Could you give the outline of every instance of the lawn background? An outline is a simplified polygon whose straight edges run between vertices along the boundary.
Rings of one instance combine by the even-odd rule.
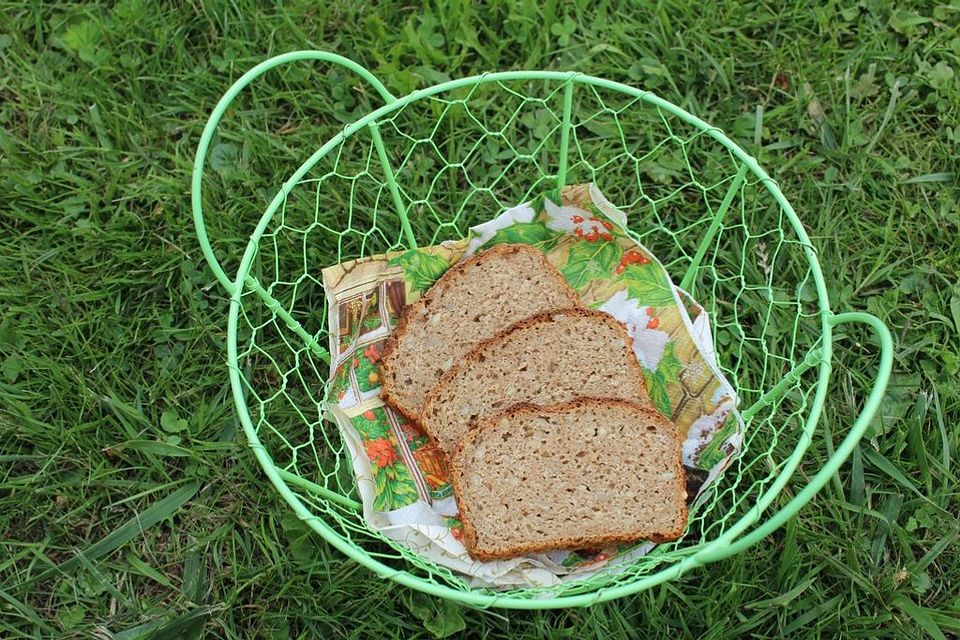
[[[474,637],[841,637],[940,638],[960,633],[960,571],[957,462],[960,413],[960,263],[957,148],[960,141],[960,5],[872,1],[807,3],[601,2],[380,3],[374,10],[349,2],[292,2],[266,9],[249,0],[224,2],[52,5],[0,1],[0,458],[0,637],[356,637],[413,638],[465,631]],[[347,55],[374,71],[396,95],[444,79],[483,71],[529,68],[576,70],[651,89],[720,127],[760,159],[798,211],[818,249],[835,310],[870,310],[895,332],[895,371],[882,416],[841,474],[777,536],[740,555],[645,593],[591,609],[537,613],[479,612],[429,598],[375,578],[305,530],[265,481],[237,430],[224,364],[227,302],[199,252],[189,210],[189,175],[199,132],[218,97],[242,72],[270,55],[301,48],[320,48]],[[290,102],[283,110],[238,116],[233,129],[252,175],[243,185],[249,206],[218,211],[215,232],[225,255],[239,255],[254,220],[291,168],[360,108],[348,92],[317,92],[305,74],[265,85]],[[841,341],[824,424],[837,440],[856,414],[877,353],[870,341]],[[788,492],[794,492],[829,453],[818,437]],[[181,450],[150,445],[173,435],[181,438]],[[757,105],[765,113],[759,139],[754,136]]]

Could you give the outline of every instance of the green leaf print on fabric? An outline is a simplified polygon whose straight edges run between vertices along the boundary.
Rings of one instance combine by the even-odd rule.
[[[556,243],[563,234],[552,230],[540,222],[531,222],[527,223],[519,222],[508,227],[498,230],[489,242],[488,246],[506,243],[520,243],[530,245],[544,252],[549,251]]]
[[[542,193],[533,198],[530,202],[530,207],[533,211],[538,213],[543,212],[545,206],[544,203],[547,198],[552,198],[555,202],[560,200],[560,191],[555,189],[544,193]]]
[[[351,422],[360,436],[363,449],[368,459],[375,486],[374,509],[378,511],[388,511],[406,506],[419,500],[419,494],[410,471],[399,453],[399,444],[396,440],[383,408],[376,408],[365,412],[352,418]]]
[[[657,370],[662,372],[668,384],[674,384],[678,382],[680,374],[683,371],[684,365],[675,354],[675,344],[671,341],[665,347],[663,356],[658,366]]]
[[[675,301],[671,284],[660,266],[654,263],[645,264],[629,264],[623,269],[621,278],[626,285],[629,296],[644,305],[664,307],[674,305]]]
[[[653,371],[643,369],[644,377],[648,394],[655,408],[665,417],[671,418],[671,403],[669,395],[663,375],[659,370]]]
[[[562,561],[561,565],[567,568],[571,568],[587,561],[587,554],[579,550],[574,550]]]
[[[670,342],[665,347],[664,354],[656,370],[652,371],[643,368],[643,372],[648,394],[654,406],[664,417],[672,418],[672,404],[668,389],[677,384],[679,376],[683,369],[683,365],[674,353],[674,342]]]
[[[565,558],[561,564],[568,569],[596,564],[608,560],[616,554],[611,555],[599,548],[588,548],[573,551]]]
[[[381,408],[374,410],[368,410],[350,420],[352,424],[364,441],[374,439],[379,439],[387,437],[391,428]]]
[[[727,440],[731,436],[737,431],[738,424],[732,411],[727,416],[723,425],[721,426],[711,435],[709,443],[700,451],[696,460],[696,464],[698,468],[706,470],[711,469],[725,458],[727,454],[721,447]]]
[[[372,315],[366,317],[363,322],[362,325],[364,332],[370,332],[382,326],[382,321],[379,315]]]
[[[562,274],[569,284],[580,292],[597,279],[610,277],[621,258],[623,250],[616,241],[593,241],[581,240],[572,245],[567,261],[560,269]]]
[[[392,454],[383,454],[380,458],[371,458],[371,466],[373,470],[376,489],[374,507],[375,511],[388,511],[398,509],[413,503],[420,499],[408,467],[397,459],[397,455],[392,443],[389,439],[366,442],[369,457],[372,447],[381,446],[385,452],[388,445]],[[379,462],[388,461],[384,466],[377,466]]]
[[[405,277],[411,288],[412,293],[424,291],[434,284],[451,265],[443,258],[421,249],[413,249],[405,252],[391,259],[388,264],[392,266],[400,266],[404,269]]]
[[[349,371],[350,367],[348,362],[343,362],[336,371],[335,376],[330,386],[330,390],[335,396],[338,402],[344,398],[350,386],[349,375]]]
[[[383,342],[369,344],[355,354],[353,364],[358,385],[361,392],[365,392],[370,391],[380,386],[379,371],[379,362],[384,344]]]
[[[463,531],[461,522],[459,517],[447,517],[445,520],[445,525],[450,529],[451,533],[456,540],[461,540]]]

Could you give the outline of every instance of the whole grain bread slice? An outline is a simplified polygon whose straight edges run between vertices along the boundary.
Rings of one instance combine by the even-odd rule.
[[[579,300],[576,293],[540,251],[528,245],[504,243],[452,266],[418,301],[404,308],[397,328],[386,344],[380,366],[383,399],[410,419],[415,420],[421,412],[425,395],[448,369],[479,342],[490,338],[519,320],[546,311],[578,306]]]
[[[650,404],[641,370],[634,352],[632,342],[623,326],[611,316],[602,312],[583,309],[567,309],[542,314],[523,320],[495,337],[476,346],[445,374],[427,396],[419,421],[421,425],[448,455],[470,429],[483,419],[520,403],[547,405],[565,402],[580,396],[618,397],[644,404]]]
[[[483,561],[502,559],[551,550],[597,547],[640,540],[659,542],[675,539],[683,534],[687,520],[685,476],[681,460],[681,445],[675,427],[652,408],[620,399],[581,398],[567,403],[548,407],[521,404],[485,420],[463,438],[451,457],[450,473],[463,527],[463,539],[472,558]]]

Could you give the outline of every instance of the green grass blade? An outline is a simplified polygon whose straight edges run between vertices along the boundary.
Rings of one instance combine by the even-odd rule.
[[[167,623],[163,620],[154,620],[113,634],[112,640],[146,640],[150,634]]]
[[[200,607],[176,617],[154,631],[148,636],[149,640],[192,640],[199,637],[206,622],[217,608],[209,607]]]
[[[88,561],[94,560],[117,549],[138,537],[145,530],[169,518],[197,493],[200,487],[199,481],[194,480],[186,483],[171,494],[148,508],[140,514],[129,520],[100,540],[78,554]],[[82,563],[80,557],[75,557],[58,565],[47,569],[20,585],[24,587],[40,582],[54,575],[68,573]]]
[[[197,549],[187,553],[184,563],[182,579],[182,589],[184,594],[191,602],[202,603],[206,591],[207,575],[207,568],[203,549]]]
[[[943,172],[941,173],[930,173],[917,176],[902,181],[903,184],[920,184],[931,183],[952,182],[954,179],[954,174],[947,172]]]
[[[892,604],[898,608],[905,614],[911,618],[931,637],[937,640],[946,640],[946,637],[939,625],[924,607],[915,603],[911,600],[902,594],[896,594],[892,599]]]
[[[850,490],[850,503],[859,506],[864,506],[866,502],[865,480],[862,455],[861,446],[857,445],[854,449],[851,455]]]
[[[941,407],[939,394],[934,387],[933,396],[936,417],[937,419],[937,425],[941,440],[941,462],[945,473],[951,474],[951,447],[950,438],[947,432],[946,422],[944,418],[944,413]]]
[[[914,484],[892,463],[880,453],[866,446],[863,450],[864,456],[878,469],[888,476],[898,484],[914,493],[920,497],[926,499],[924,495],[915,484]]]
[[[142,560],[133,553],[126,553],[125,558],[135,572],[146,577],[171,590],[175,588],[169,578],[159,571]]]
[[[910,566],[910,570],[915,573],[922,572],[956,541],[960,537],[960,533],[956,530],[945,536],[932,546],[922,558]]]
[[[804,600],[801,605],[797,606],[793,611],[803,611],[803,613],[792,620],[790,624],[783,628],[783,637],[789,637],[798,630],[804,628],[812,621],[838,615],[836,606],[841,600],[841,596],[836,596],[815,606],[811,607],[811,603],[809,598]]]
[[[799,583],[792,589],[776,597],[758,601],[749,605],[748,608],[753,609],[763,609],[773,607],[786,607],[817,581],[818,570],[813,576]]]
[[[0,590],[0,598],[5,604],[1,607],[5,611],[4,616],[8,616],[6,620],[0,621],[0,630],[2,630],[4,625],[8,622],[12,623],[14,617],[19,617],[31,623],[38,629],[42,630],[44,634],[53,634],[54,630],[50,625],[46,623],[34,609],[24,602],[18,599],[4,590]],[[10,637],[14,637],[11,631]],[[54,636],[48,635],[49,638]]]

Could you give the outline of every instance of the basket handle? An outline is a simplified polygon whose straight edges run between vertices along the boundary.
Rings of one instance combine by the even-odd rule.
[[[217,128],[224,114],[237,95],[257,78],[276,67],[290,63],[308,60],[321,61],[340,66],[355,73],[372,86],[387,104],[397,101],[396,97],[369,71],[357,63],[345,57],[325,51],[299,50],[279,55],[268,59],[253,67],[237,80],[221,98],[211,113],[203,131],[198,145],[192,175],[192,208],[195,226],[203,254],[216,277],[229,293],[234,293],[235,285],[227,275],[217,259],[206,232],[202,207],[202,180],[210,145]]]
[[[708,548],[694,557],[702,564],[718,561],[733,556],[767,537],[791,518],[825,486],[850,455],[862,437],[866,429],[876,414],[882,400],[891,374],[893,357],[893,341],[889,330],[878,317],[860,311],[833,315],[827,321],[832,325],[863,323],[872,329],[880,343],[880,358],[877,375],[863,408],[851,427],[849,432],[820,470],[812,477],[806,486],[778,511],[754,529],[729,543],[713,549]]]

